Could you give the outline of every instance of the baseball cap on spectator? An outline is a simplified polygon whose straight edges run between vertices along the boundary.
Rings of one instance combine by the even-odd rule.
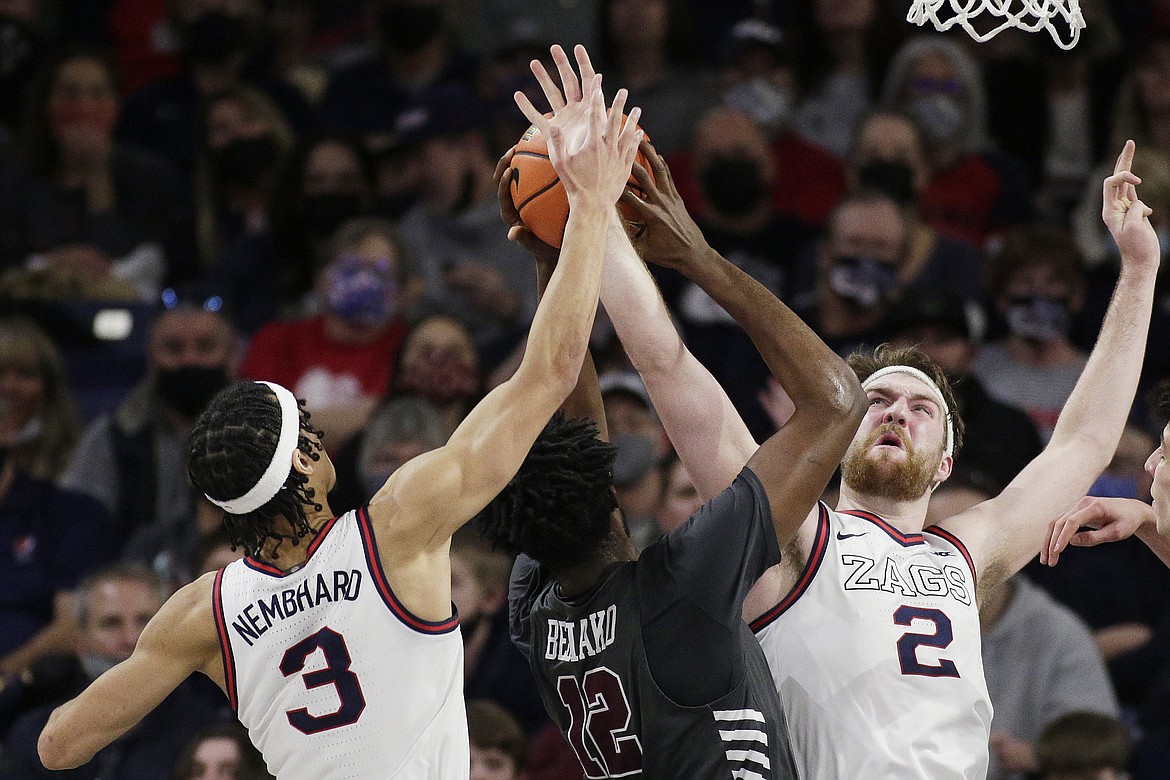
[[[486,109],[473,92],[461,86],[448,84],[434,87],[420,95],[417,101],[397,115],[394,122],[394,148],[404,148],[438,138],[484,129],[487,121]]]
[[[633,398],[648,409],[653,409],[649,395],[641,378],[637,373],[629,371],[610,371],[599,377],[600,392],[603,399],[611,393],[621,393]]]
[[[722,48],[722,63],[733,63],[749,51],[760,51],[773,55],[778,65],[789,62],[789,53],[784,34],[778,27],[757,19],[745,19],[735,24],[729,32]]]
[[[886,319],[886,332],[895,336],[915,328],[933,326],[952,333],[969,342],[981,342],[985,328],[983,312],[975,304],[949,294],[923,291],[909,293],[892,308]]]

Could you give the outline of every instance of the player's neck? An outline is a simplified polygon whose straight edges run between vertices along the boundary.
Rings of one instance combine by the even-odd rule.
[[[858,510],[876,514],[902,532],[908,534],[921,532],[926,524],[926,517],[929,500],[929,492],[920,498],[911,501],[897,500],[879,496],[858,493],[842,482],[840,496],[837,506],[837,511]]]
[[[574,566],[557,569],[554,574],[561,596],[571,598],[588,592],[598,584],[607,569],[615,563],[637,560],[638,550],[628,536],[611,535],[598,548],[595,555]]]
[[[257,557],[287,573],[305,563],[307,559],[307,548],[333,516],[326,501],[321,503],[322,509],[318,511],[312,506],[305,507],[310,532],[300,539],[297,545],[292,545],[290,541],[270,539],[266,541]],[[286,534],[293,534],[292,526],[282,517],[277,519],[277,530]],[[276,553],[279,544],[279,554]]]

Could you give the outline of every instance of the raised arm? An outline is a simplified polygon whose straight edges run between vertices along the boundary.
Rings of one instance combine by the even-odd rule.
[[[570,207],[561,257],[532,323],[525,354],[515,375],[489,393],[469,414],[444,447],[413,459],[396,472],[372,500],[369,511],[376,526],[405,547],[398,554],[441,548],[453,532],[487,504],[513,477],[540,431],[577,383],[598,299],[607,221],[628,176],[640,133],[635,130],[639,109],[631,110],[631,123],[620,126],[626,92],[619,91],[607,120],[598,76],[594,74],[584,49],[577,46],[577,59],[585,85],[583,91],[561,47],[552,47],[565,93],[556,88],[547,72],[535,60],[532,67],[553,108],[553,118],[546,118],[518,91],[515,98],[525,114],[548,139],[551,161],[565,188]]]
[[[193,672],[200,671],[223,685],[223,671],[212,608],[211,590],[215,574],[207,574],[176,592],[147,624],[131,656],[103,674],[75,698],[54,710],[38,739],[38,753],[45,767],[52,770],[72,769],[86,763],[100,750],[124,734],[160,703]]]
[[[680,227],[685,221],[690,228],[674,227],[675,235],[692,235],[686,242],[647,244],[644,251],[650,261],[676,268],[702,288],[744,328],[771,371],[795,403],[796,411],[786,424],[751,455],[748,463],[764,485],[769,497],[778,540],[786,545],[811,511],[853,437],[866,409],[865,396],[853,371],[817,337],[809,327],[765,287],[708,246],[682,207],[667,167],[661,156],[644,144],[655,177],[653,183],[643,170],[634,170],[647,199],[625,194],[622,199],[645,215],[649,223],[661,225],[668,219]],[[692,423],[688,420],[673,420],[678,428]],[[689,439],[697,450],[702,442]],[[703,409],[696,416],[701,418],[710,412]]]
[[[1133,141],[1128,141],[1118,160],[1114,172],[1103,184],[1103,218],[1121,252],[1121,273],[1099,336],[1083,372],[1064,407],[1048,446],[996,497],[940,524],[962,537],[975,560],[982,587],[993,587],[1023,567],[1041,549],[1050,521],[1070,508],[1087,490],[1107,465],[1118,444],[1137,387],[1145,346],[1160,255],[1158,240],[1148,218],[1151,210],[1137,197],[1135,186],[1140,180],[1130,171],[1134,150]]]

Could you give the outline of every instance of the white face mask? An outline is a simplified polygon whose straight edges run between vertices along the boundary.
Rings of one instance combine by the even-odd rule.
[[[966,112],[961,101],[952,95],[937,93],[914,98],[907,106],[908,111],[918,119],[928,137],[935,142],[949,141],[959,135],[966,121]]]
[[[766,130],[774,133],[787,127],[791,121],[794,101],[790,91],[762,77],[759,77],[737,84],[727,90],[724,94],[723,100],[726,105],[748,116]]]

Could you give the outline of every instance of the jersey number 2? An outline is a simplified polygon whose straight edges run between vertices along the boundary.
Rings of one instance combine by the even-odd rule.
[[[903,605],[896,610],[893,617],[896,625],[909,627],[914,620],[926,621],[934,624],[936,630],[931,634],[907,632],[900,637],[897,644],[899,658],[902,674],[933,677],[961,677],[953,661],[939,658],[937,665],[922,664],[918,659],[917,652],[918,647],[946,648],[953,640],[952,624],[948,616],[941,610]]]
[[[364,710],[366,703],[357,676],[350,670],[351,658],[342,635],[326,627],[291,647],[284,653],[279,669],[285,677],[303,671],[309,655],[320,648],[326,663],[326,667],[301,674],[306,689],[311,689],[327,685],[334,685],[340,704],[338,709],[332,713],[316,716],[310,714],[305,707],[285,712],[289,722],[295,728],[306,734],[313,734],[351,724],[357,721]]]
[[[639,739],[636,734],[624,734],[629,726],[631,712],[621,679],[607,666],[589,670],[579,682],[574,676],[562,676],[558,678],[557,687],[560,698],[571,714],[567,737],[583,768],[587,778],[615,778],[640,772],[642,767],[642,752]]]

